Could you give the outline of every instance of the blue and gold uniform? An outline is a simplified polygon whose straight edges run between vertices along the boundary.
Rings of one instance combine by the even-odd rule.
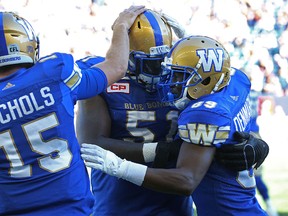
[[[101,95],[106,102],[108,107],[111,119],[111,138],[135,142],[145,142],[172,141],[177,131],[177,122],[179,111],[170,103],[161,102],[157,92],[148,92],[133,80],[125,76],[119,81],[108,87]],[[161,215],[165,216],[184,215],[192,215],[192,201],[191,197],[182,196],[160,193],[138,186],[126,181],[106,174],[101,171],[92,169],[91,176],[91,180],[92,188],[95,200],[93,215],[97,216],[118,215]],[[104,59],[100,57],[85,59],[84,62],[76,62],[81,67],[89,66]],[[151,167],[151,163],[145,164]]]
[[[0,150],[0,215],[44,215],[86,216],[91,213],[94,201],[86,168],[80,154],[80,147],[75,135],[74,124],[74,106],[77,100],[85,99],[100,93],[107,88],[107,78],[101,69],[91,68],[81,71],[74,61],[72,56],[68,54],[55,53],[41,59],[33,66],[27,69],[23,68],[4,78],[0,79]]]
[[[235,144],[233,137],[234,131],[240,131],[249,132],[251,124],[250,120],[251,116],[250,105],[248,100],[250,91],[250,82],[247,76],[241,71],[231,68],[231,79],[228,85],[215,94],[208,94],[203,96],[198,99],[192,100],[180,114],[178,122],[178,128],[180,137],[188,143],[195,144],[205,147],[217,147],[228,144]],[[255,188],[256,184],[252,169],[239,172],[232,171],[225,168],[215,160],[214,160],[201,182],[192,195],[194,201],[199,215],[237,215],[250,216],[265,215],[258,202],[255,196]]]

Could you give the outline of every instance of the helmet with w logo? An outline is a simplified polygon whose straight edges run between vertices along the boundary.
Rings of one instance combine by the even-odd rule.
[[[180,108],[192,99],[197,99],[205,95],[218,91],[228,84],[230,77],[230,57],[228,53],[221,43],[211,38],[204,36],[191,36],[182,39],[175,44],[167,55],[163,64],[164,68],[159,85],[163,94],[162,96],[164,101],[174,102]]]

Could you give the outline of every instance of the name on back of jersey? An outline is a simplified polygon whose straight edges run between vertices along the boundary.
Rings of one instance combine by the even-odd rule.
[[[236,131],[245,131],[246,128],[250,120],[251,116],[251,111],[250,106],[248,101],[247,99],[244,105],[238,113],[237,113],[233,119],[233,120],[235,127]]]
[[[11,121],[16,120],[25,116],[30,115],[47,107],[51,106],[55,104],[55,100],[53,96],[49,87],[45,86],[46,87],[43,87],[38,90],[40,92],[31,92],[27,94],[22,95],[16,98],[12,99],[0,104],[0,123],[2,124],[6,124],[10,122]]]

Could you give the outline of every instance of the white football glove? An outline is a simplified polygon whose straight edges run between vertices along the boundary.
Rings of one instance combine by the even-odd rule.
[[[173,30],[177,37],[181,39],[181,38],[185,37],[185,32],[186,34],[184,27],[175,19],[168,15],[164,13],[161,13],[161,15],[167,22]]]
[[[140,186],[143,183],[147,168],[146,166],[122,159],[116,155],[112,152],[104,149],[94,144],[89,144],[83,143],[81,146],[81,156],[84,160],[86,165],[87,166],[94,169],[100,170],[105,173],[109,175],[124,179],[133,183]]]

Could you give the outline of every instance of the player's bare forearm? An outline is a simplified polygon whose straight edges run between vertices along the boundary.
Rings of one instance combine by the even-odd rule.
[[[144,160],[142,152],[143,144],[141,143],[137,143],[126,141],[114,139],[109,138],[101,136],[98,136],[94,143],[103,148],[107,150],[111,151],[120,157],[125,159],[128,160],[139,163],[144,163]]]
[[[76,116],[76,128],[77,138],[80,143],[86,142],[87,143],[94,143],[98,136],[104,136],[109,137],[110,135],[111,121],[110,116],[107,105],[105,101],[102,97],[98,95],[90,99],[83,100],[78,102],[78,110]],[[98,123],[101,122],[101,124]]]

